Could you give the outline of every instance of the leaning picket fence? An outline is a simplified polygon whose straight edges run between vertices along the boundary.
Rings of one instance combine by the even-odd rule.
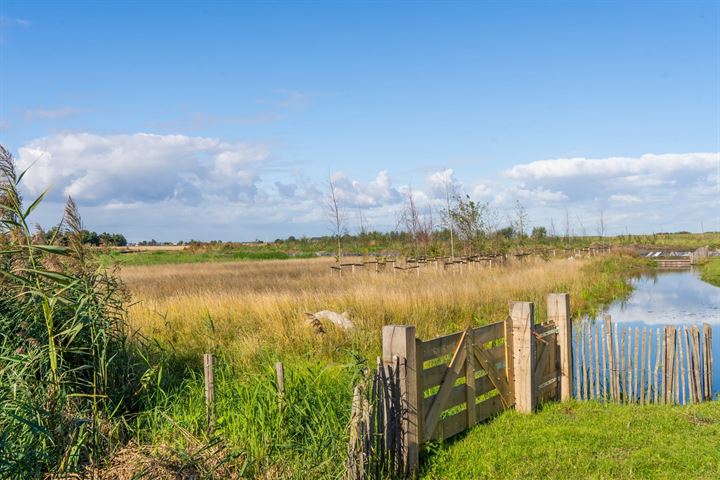
[[[538,401],[572,399],[572,327],[570,318],[568,294],[549,294],[547,301],[548,317],[544,323],[536,324],[533,302],[512,302],[507,320],[424,341],[416,338],[415,327],[391,325],[383,328],[383,354],[372,377],[372,389],[356,388],[353,406],[350,445],[348,451],[347,478],[355,479],[411,476],[417,471],[420,447],[428,442],[448,439],[509,408],[528,413],[533,411]]]

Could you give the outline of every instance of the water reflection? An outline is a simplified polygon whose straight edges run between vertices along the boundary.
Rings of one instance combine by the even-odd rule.
[[[692,270],[680,271],[657,271],[646,273],[633,280],[634,291],[626,301],[613,303],[604,313],[610,314],[615,322],[629,322],[648,325],[660,325],[699,324],[705,322],[715,325],[720,325],[720,289],[699,279],[699,272]]]
[[[712,328],[712,344],[714,365],[713,378],[713,392],[720,393],[720,329],[720,289],[701,280],[697,270],[657,270],[643,274],[632,280],[634,291],[627,299],[613,303],[602,313],[611,315],[613,322],[620,324],[621,328],[633,329],[648,326],[657,329],[664,325],[699,325],[709,323]],[[653,353],[656,349],[651,343],[650,348]],[[654,335],[659,334],[656,329]],[[603,317],[599,314],[598,319]]]

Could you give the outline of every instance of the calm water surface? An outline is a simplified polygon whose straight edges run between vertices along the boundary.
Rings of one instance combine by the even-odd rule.
[[[660,327],[666,325],[700,325],[710,323],[713,333],[713,390],[720,393],[720,289],[701,280],[697,270],[661,270],[644,274],[632,281],[635,290],[627,300],[614,302],[603,314],[611,315],[614,323],[618,323],[625,327]]]

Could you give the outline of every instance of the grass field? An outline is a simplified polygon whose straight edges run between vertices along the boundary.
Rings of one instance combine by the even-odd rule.
[[[712,479],[720,477],[720,401],[689,406],[637,405],[602,405],[594,402],[558,404],[548,404],[538,413],[529,416],[508,411],[486,424],[476,427],[459,440],[443,446],[438,445],[427,455],[423,477],[429,479],[456,479],[479,478],[505,479],[528,478],[566,479],[629,479],[633,478],[654,479]]]
[[[720,286],[720,258],[714,257],[709,259],[707,263],[702,267],[701,278],[705,281],[714,285]]]
[[[205,412],[200,358],[205,351],[217,355],[218,438],[231,465],[246,476],[264,478],[337,478],[343,471],[352,388],[365,365],[379,353],[381,326],[391,323],[415,324],[422,339],[462,329],[467,323],[481,324],[505,318],[508,300],[536,301],[539,317],[544,315],[544,296],[551,291],[570,291],[573,313],[588,312],[630,292],[626,277],[646,264],[628,256],[579,260],[534,261],[502,268],[482,269],[462,275],[427,272],[420,276],[366,273],[332,279],[327,259],[123,267],[122,275],[137,302],[130,310],[131,325],[163,348],[154,368],[156,387],[135,423],[136,442],[142,445],[169,446],[191,459],[191,446],[209,440],[204,430]],[[331,328],[321,336],[305,324],[305,313],[325,309],[349,312],[358,329],[350,335]],[[274,362],[284,361],[287,379],[287,404],[279,405],[274,376]]]

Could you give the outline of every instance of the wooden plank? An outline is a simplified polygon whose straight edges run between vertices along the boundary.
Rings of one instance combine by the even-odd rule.
[[[608,401],[608,393],[607,370],[607,364],[606,341],[606,337],[603,324],[599,324],[599,330],[600,344],[602,379],[602,387],[601,394],[604,401]]]
[[[465,386],[466,402],[467,426],[470,427],[475,424],[475,402],[476,392],[475,369],[475,359],[472,353],[473,349],[473,331],[469,330],[465,343],[466,352],[465,359],[465,371],[466,381]]]
[[[664,329],[665,334],[664,343],[664,358],[663,362],[664,374],[664,403],[668,404],[673,402],[674,375],[675,367],[674,361],[675,355],[675,344],[674,339],[675,327],[669,326]]]
[[[448,367],[446,364],[440,364],[426,369],[422,371],[423,385],[424,390],[428,390],[441,384]],[[495,363],[496,370],[500,371],[506,368],[504,354],[505,347],[501,345],[501,346],[491,348],[486,350]]]
[[[615,394],[615,400],[618,404],[621,400],[620,375],[620,363],[621,359],[619,346],[620,338],[618,334],[618,326],[617,322],[614,326],[614,353],[615,361],[614,363],[615,367],[614,372]]]
[[[505,322],[503,321],[478,327],[473,330],[473,346],[481,346],[489,342],[502,339],[505,335]]]
[[[572,324],[570,316],[570,300],[568,292],[558,294],[548,294],[547,301],[548,320],[552,322],[557,328],[557,343],[559,348],[560,400],[565,401],[572,399],[573,381],[572,332]]]
[[[511,302],[510,307],[510,316],[512,320],[513,354],[515,405],[516,410],[523,413],[531,413],[535,408],[536,404],[534,374],[535,344],[533,335],[534,329],[534,304],[530,302]]]
[[[685,362],[684,353],[684,347],[683,349],[685,332],[683,325],[678,330],[678,340],[677,344],[678,356],[678,366],[680,373],[679,378],[680,404],[685,404],[685,371],[684,366]]]
[[[458,332],[422,342],[421,352],[421,356],[423,363],[427,361],[453,353],[453,352],[464,332]]]
[[[628,390],[627,386],[626,357],[626,347],[625,349],[626,342],[627,330],[624,326],[621,331],[620,354],[620,369],[619,369],[621,388],[621,402],[626,404],[627,400]]]
[[[588,364],[589,398],[595,399],[595,390],[594,388],[596,384],[594,376],[595,376],[593,365],[593,340],[592,335],[593,331],[592,324],[589,320],[586,325],[587,333],[587,344]]]
[[[506,408],[512,406],[512,397],[510,397],[508,385],[505,376],[497,370],[494,360],[487,350],[481,347],[474,347],[473,350],[474,355],[479,364],[486,373],[487,371],[487,376],[497,389],[503,401]]]
[[[388,325],[383,327],[382,336],[383,362],[391,365],[397,355],[404,362],[405,368],[401,368],[400,394],[404,402],[405,414],[403,421],[403,429],[402,454],[405,465],[406,472],[410,477],[416,472],[419,465],[419,449],[422,442],[423,423],[422,396],[422,378],[421,374],[422,365],[417,347],[421,343],[416,340],[415,326]]]
[[[606,345],[608,365],[609,370],[608,381],[610,388],[610,395],[613,400],[617,398],[615,394],[614,382],[615,362],[615,356],[613,355],[612,326],[611,316],[607,315],[604,317],[604,321],[606,340]]]
[[[466,402],[466,383],[461,383],[463,384],[454,385],[444,405],[443,410],[444,411]],[[487,376],[488,375],[484,375],[475,379],[475,389],[476,397],[489,393],[496,389],[496,388]],[[423,398],[423,409],[428,412],[433,403],[436,400],[437,394]]]
[[[574,332],[575,342],[573,361],[575,368],[575,378],[574,383],[576,388],[575,389],[576,393],[575,398],[579,400],[582,399],[582,395],[581,368],[581,358],[578,354],[580,347],[580,329],[576,329]]]
[[[645,398],[646,390],[644,386],[645,378],[645,369],[644,360],[646,357],[646,341],[647,331],[646,327],[643,327],[642,334],[642,342],[640,362],[640,381],[639,379],[640,390],[639,401],[642,406],[645,402]]]
[[[711,326],[707,323],[703,323],[703,365],[705,374],[704,383],[704,400],[712,400],[712,376],[713,370],[712,347],[712,333]]]
[[[695,379],[695,397],[697,402],[701,402],[703,398],[702,391],[702,384],[700,356],[700,343],[699,330],[697,326],[693,326],[691,330],[691,335],[693,354],[693,375]]]
[[[587,331],[587,322],[583,321],[581,324],[581,364],[583,379],[583,394],[582,399],[589,400],[589,387],[588,369],[586,355]]]
[[[463,410],[441,420],[438,427],[430,440],[439,441],[448,439],[462,432],[467,429],[466,416],[466,412]],[[499,396],[495,396],[476,404],[476,420],[478,423],[484,421],[493,416],[503,411],[502,402]]]
[[[446,372],[448,368],[447,364],[441,364],[429,368],[422,371],[423,382],[423,386],[424,390],[428,390],[441,384]]]
[[[434,431],[438,424],[439,419],[447,399],[464,364],[467,351],[464,345],[465,338],[467,334],[467,329],[462,334],[453,354],[452,359],[446,372],[445,377],[436,396],[435,400],[425,417],[424,422],[424,438],[428,439],[431,438]]]
[[[656,360],[653,385],[654,389],[654,399],[655,403],[660,403],[661,399],[660,392],[660,378],[659,373],[662,367],[662,361],[663,339],[662,330],[657,329],[657,339]]]
[[[599,331],[598,327],[596,323],[594,323],[593,326],[594,351],[595,353],[595,398],[598,399],[600,398],[600,379],[599,356],[599,352],[598,345],[599,347],[598,335]]]
[[[513,363],[512,359],[513,357],[512,328],[512,322],[510,317],[508,316],[504,322],[505,342],[505,372],[506,380],[508,384],[509,396],[514,404],[515,399],[514,386]]]
[[[639,394],[638,390],[639,386],[639,358],[640,336],[640,329],[636,326],[634,333],[634,348],[633,371],[633,383],[631,397],[632,401],[634,402],[638,401]]]

